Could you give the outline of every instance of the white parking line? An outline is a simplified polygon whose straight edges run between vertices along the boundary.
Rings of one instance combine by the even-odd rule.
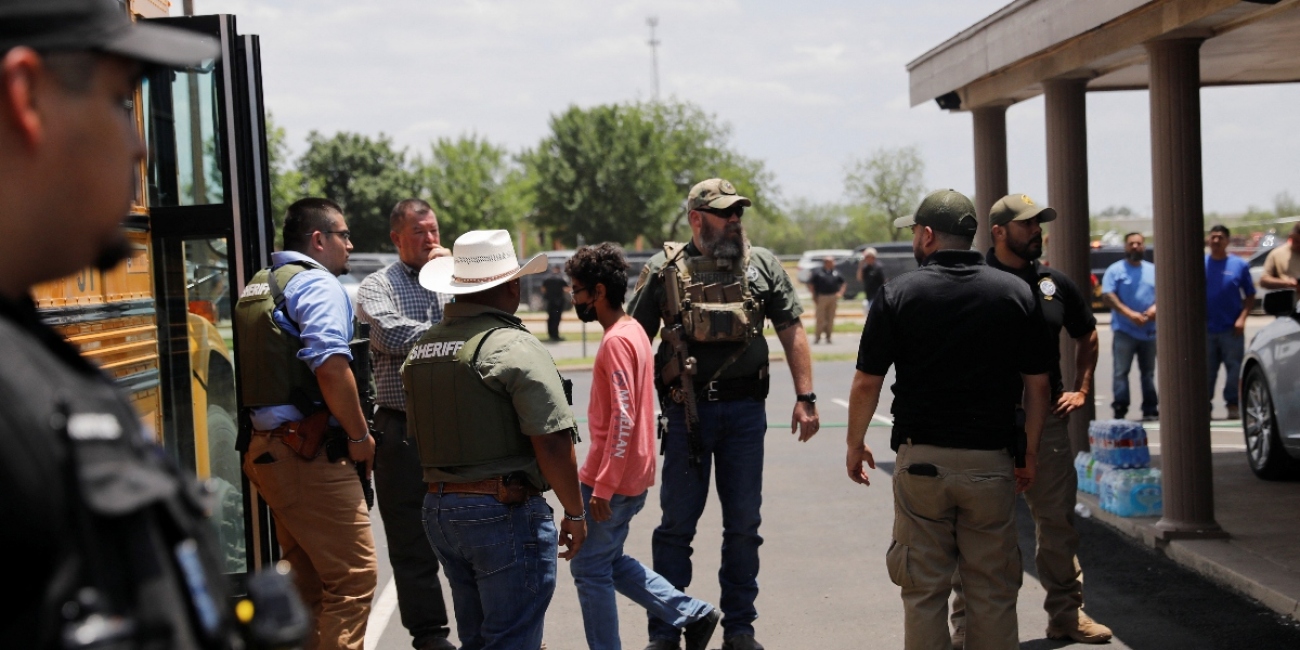
[[[874,414],[872,420],[888,426],[893,426],[893,422],[890,418],[878,414]],[[832,402],[847,409],[850,405],[847,400],[840,398],[832,398]]]
[[[365,648],[376,648],[398,605],[397,593],[394,580],[390,578],[378,598],[374,602],[368,621],[364,644]]]

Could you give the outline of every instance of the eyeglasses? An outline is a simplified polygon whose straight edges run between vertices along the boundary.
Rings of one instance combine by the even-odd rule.
[[[730,219],[731,217],[742,218],[744,213],[744,206],[733,206],[725,209],[718,210],[707,208],[700,208],[696,211],[707,213],[725,219]]]
[[[351,234],[349,230],[343,230],[341,231],[319,231],[323,234],[335,234],[339,235],[346,242],[351,240]]]

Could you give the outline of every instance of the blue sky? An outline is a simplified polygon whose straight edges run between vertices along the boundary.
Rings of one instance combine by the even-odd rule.
[[[262,35],[265,101],[298,150],[309,130],[385,133],[417,153],[435,138],[474,132],[515,150],[534,145],[547,131],[547,118],[573,104],[581,106],[650,98],[652,87],[646,16],[657,16],[661,94],[695,102],[732,126],[736,149],[767,162],[785,200],[840,201],[845,164],[880,147],[919,146],[927,164],[926,185],[972,192],[974,180],[970,115],[942,112],[931,103],[909,108],[905,63],[1004,5],[1006,0],[815,1],[662,0],[621,2],[590,0],[195,0],[198,13],[236,13],[240,32]],[[1252,205],[1270,208],[1277,192],[1300,194],[1300,84],[1202,90],[1206,211],[1237,213]],[[1147,94],[1132,91],[1089,94],[1090,197],[1093,210],[1123,204],[1147,215],[1151,204]],[[1010,190],[1047,198],[1042,97],[1013,106],[1008,113]]]

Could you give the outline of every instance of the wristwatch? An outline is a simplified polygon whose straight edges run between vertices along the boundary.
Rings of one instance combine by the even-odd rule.
[[[796,399],[799,402],[807,402],[811,404],[815,404],[817,400],[815,393],[810,392],[803,394],[797,394]]]

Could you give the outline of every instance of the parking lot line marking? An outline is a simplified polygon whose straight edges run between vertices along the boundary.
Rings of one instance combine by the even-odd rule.
[[[391,577],[373,606],[368,621],[364,644],[365,648],[377,648],[378,644],[396,609],[398,602],[395,582]]]
[[[881,424],[892,427],[893,423],[892,419],[878,414],[874,414],[872,420]],[[832,402],[847,409],[851,405],[847,400],[840,398],[832,398]]]
[[[836,404],[841,406],[847,409],[850,405],[848,401],[844,399],[840,398],[833,398],[831,401]]]

